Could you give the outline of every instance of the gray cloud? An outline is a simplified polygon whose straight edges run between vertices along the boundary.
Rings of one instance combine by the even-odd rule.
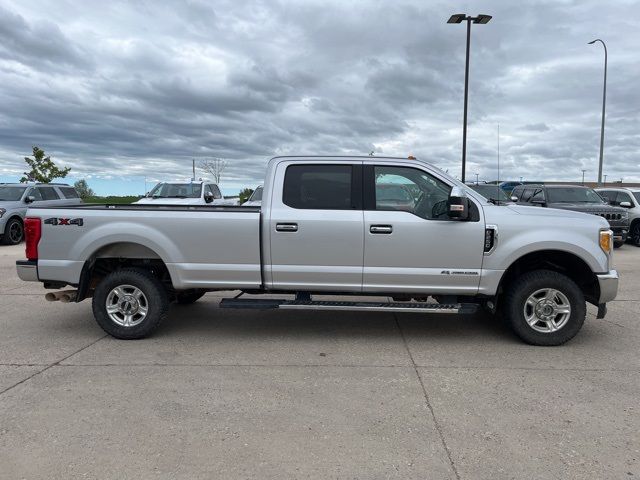
[[[192,158],[223,157],[231,161],[224,181],[253,185],[261,180],[268,157],[279,154],[361,154],[416,155],[458,175],[460,166],[462,99],[464,72],[464,26],[444,23],[455,8],[445,3],[404,2],[378,3],[267,1],[120,2],[22,1],[8,0],[0,12],[0,174],[13,175],[23,171],[22,157],[37,143],[77,174],[101,177],[136,175],[169,177],[187,173]],[[473,27],[469,122],[468,171],[488,180],[497,177],[497,131],[499,123],[501,178],[578,179],[584,167],[592,179],[597,171],[603,54],[600,46],[585,45],[595,37],[603,37],[609,45],[609,77],[605,172],[612,178],[639,179],[640,99],[635,90],[640,67],[635,54],[639,40],[638,2],[531,1],[523,2],[484,2],[481,11],[495,16],[489,25]]]

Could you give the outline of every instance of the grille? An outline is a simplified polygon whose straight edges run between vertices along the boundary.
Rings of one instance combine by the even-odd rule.
[[[602,212],[604,213],[594,213],[594,214],[602,217],[608,220],[621,220],[622,218],[622,214],[620,213],[606,213]]]

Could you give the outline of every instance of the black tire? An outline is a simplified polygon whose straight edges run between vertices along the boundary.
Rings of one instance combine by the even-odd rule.
[[[206,292],[197,290],[191,290],[193,291],[178,292],[176,296],[176,303],[180,305],[187,305],[195,303],[198,300],[203,297]]]
[[[621,240],[619,241],[614,241],[613,244],[614,248],[619,248],[623,246],[625,242]]]
[[[565,275],[550,270],[537,270],[526,273],[515,279],[506,291],[504,300],[503,309],[508,324],[515,334],[528,344],[540,346],[555,346],[563,344],[573,338],[581,329],[586,317],[586,303],[583,293],[575,282]],[[570,312],[566,321],[558,330],[551,332],[539,332],[535,328],[543,328],[549,324],[541,321],[533,326],[528,323],[525,318],[525,302],[535,293],[545,289],[553,289],[561,293],[566,299],[570,307]],[[563,318],[559,314],[556,318]]]
[[[150,335],[166,317],[169,305],[167,292],[160,281],[148,271],[142,269],[128,268],[111,272],[98,284],[94,292],[92,306],[95,319],[102,329],[111,336],[120,339],[139,339]],[[123,300],[116,294],[110,298],[110,294],[118,287],[126,286],[124,290],[134,292],[138,290],[142,292],[142,298],[136,305],[146,306],[146,314],[136,325],[126,326],[118,323],[112,318],[107,310],[107,301],[117,300],[112,306],[117,307]],[[123,312],[114,312],[114,316],[124,316]],[[140,317],[136,317],[133,322],[138,321]],[[131,307],[130,301],[126,306]]]
[[[8,220],[5,226],[2,238],[2,243],[6,245],[16,245],[20,243],[24,238],[24,229],[22,221],[15,217]]]
[[[628,238],[631,242],[634,245],[640,247],[640,221],[637,221],[632,224],[630,232]]]

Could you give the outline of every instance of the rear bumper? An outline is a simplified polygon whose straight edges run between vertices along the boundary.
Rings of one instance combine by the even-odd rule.
[[[17,273],[19,278],[24,281],[39,281],[37,267],[37,261],[25,260],[17,260],[16,265]]]
[[[604,304],[614,299],[617,294],[619,277],[616,270],[612,270],[608,272],[596,275],[598,279],[600,293],[599,304]]]

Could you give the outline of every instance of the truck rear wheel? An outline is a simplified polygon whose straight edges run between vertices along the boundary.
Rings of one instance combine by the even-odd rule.
[[[536,270],[522,275],[514,280],[507,290],[505,295],[504,312],[507,322],[513,331],[524,341],[532,345],[545,346],[554,346],[563,344],[573,338],[581,328],[584,322],[586,314],[586,305],[584,295],[575,282],[565,275],[549,270]]]
[[[150,273],[142,269],[122,269],[109,273],[97,286],[94,293],[92,306],[95,319],[102,329],[113,337],[121,339],[139,339],[147,336],[157,328],[167,314],[169,302],[167,294],[161,282]]]

